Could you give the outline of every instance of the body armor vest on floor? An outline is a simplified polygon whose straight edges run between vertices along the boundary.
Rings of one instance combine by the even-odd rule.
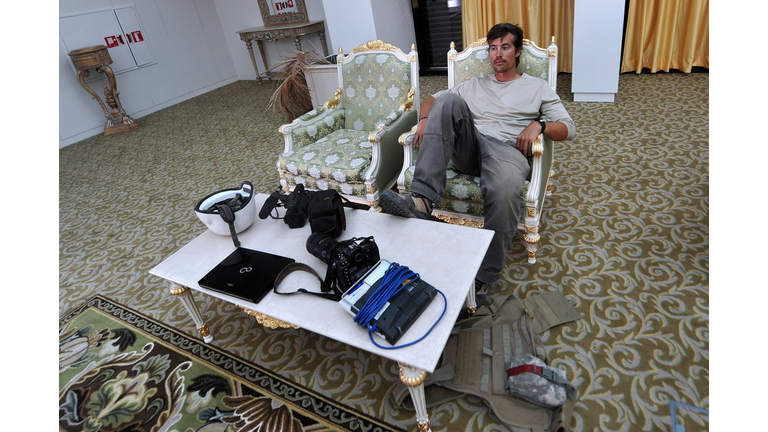
[[[439,368],[424,381],[427,407],[436,406],[466,394],[478,396],[492,409],[494,417],[515,432],[521,431],[542,432],[566,432],[574,408],[576,392],[569,382],[563,386],[570,395],[564,404],[556,408],[548,408],[513,396],[507,389],[508,367],[513,356],[533,355],[548,364],[547,352],[540,342],[538,334],[558,325],[583,318],[567,301],[558,290],[538,295],[532,295],[522,301],[512,296],[498,296],[490,307],[482,307],[470,318],[458,321],[445,346]],[[407,389],[404,385],[398,385],[393,394],[395,403],[408,409],[413,409]]]

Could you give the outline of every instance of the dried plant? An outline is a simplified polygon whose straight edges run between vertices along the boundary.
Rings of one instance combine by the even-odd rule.
[[[303,52],[299,51],[289,55],[276,65],[270,68],[268,72],[275,72],[275,77],[281,82],[269,101],[269,107],[273,109],[278,108],[290,122],[313,109],[312,103],[304,72],[307,66],[315,64],[329,64],[329,62],[314,51]]]

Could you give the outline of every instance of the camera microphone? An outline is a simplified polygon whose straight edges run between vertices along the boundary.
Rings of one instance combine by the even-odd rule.
[[[259,218],[263,220],[269,216],[271,212],[276,206],[278,202],[278,196],[273,192],[266,200],[259,213]]]

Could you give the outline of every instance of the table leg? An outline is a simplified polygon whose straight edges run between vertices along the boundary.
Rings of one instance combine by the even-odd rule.
[[[298,36],[296,36],[296,38],[294,40],[296,48],[298,52],[302,52],[301,45],[300,37]]]
[[[105,75],[108,80],[109,87],[105,87],[105,96],[107,104],[112,108],[112,112],[108,116],[107,124],[105,127],[105,135],[130,130],[134,130],[140,127],[125,111],[122,106],[119,97],[115,76],[110,66],[105,65],[96,68],[97,72]],[[112,119],[120,119],[120,125],[115,125]]]
[[[472,285],[469,290],[469,292],[467,298],[467,310],[470,316],[472,316],[477,310],[476,298],[474,286],[473,282]]]
[[[248,40],[246,43],[253,66],[257,76],[257,80],[261,85],[261,80],[257,65],[253,51],[252,45],[252,41]]]
[[[411,367],[402,363],[398,363],[400,367],[400,378],[403,384],[407,386],[416,412],[418,428],[420,432],[431,432],[430,423],[426,406],[426,402],[424,390],[424,382],[427,375],[426,371],[416,368]]]
[[[84,80],[91,74],[88,70],[81,70],[77,72],[77,79],[79,83],[92,97],[92,98],[97,100],[104,112],[106,117],[107,121],[111,121],[110,113],[103,101],[93,89],[92,90]]]
[[[171,295],[176,296],[183,304],[192,318],[201,336],[203,336],[205,342],[208,343],[212,342],[214,338],[210,333],[209,329],[198,309],[196,305],[191,291],[186,287],[172,282],[169,290]]]
[[[326,31],[322,30],[319,33],[319,35],[322,47],[324,54],[327,57],[329,55],[325,36],[325,32]]]
[[[265,69],[269,71],[269,68],[266,59],[265,53],[263,47],[263,41],[259,40],[258,39],[257,43],[264,66],[265,64]],[[267,73],[265,70],[265,78],[270,78],[266,75]],[[260,76],[259,78],[259,82],[261,80]]]

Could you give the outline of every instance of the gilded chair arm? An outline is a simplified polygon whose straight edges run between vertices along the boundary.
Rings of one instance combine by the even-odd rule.
[[[409,131],[400,135],[398,142],[403,146],[413,146],[413,141],[414,141],[418,124],[415,126]]]
[[[533,217],[538,219],[542,209],[549,177],[552,167],[554,143],[551,139],[543,135],[540,135],[535,141],[533,147],[533,163],[530,182],[526,197],[526,207],[528,212],[527,217]]]
[[[285,146],[284,153],[292,152],[302,147],[312,143],[335,131],[343,128],[345,123],[345,118],[344,109],[330,109],[326,107],[318,107],[300,117],[289,124],[285,124],[279,127],[278,132],[285,138]]]
[[[372,160],[369,168],[363,175],[366,185],[371,184],[369,199],[376,207],[379,193],[393,185],[403,167],[403,149],[398,143],[398,138],[415,125],[417,115],[415,111],[411,111],[403,113],[398,111],[399,115],[394,121],[379,125],[369,135],[369,141],[372,146]]]
[[[418,148],[414,146],[414,141],[418,124],[411,128],[408,132],[401,134],[397,141],[403,148],[403,165],[397,181],[398,190],[402,192],[406,191],[406,180],[405,176],[408,169],[414,165],[418,154]]]
[[[341,101],[341,88],[337,88],[337,89],[334,93],[334,97],[324,103],[324,107],[331,109],[336,109],[340,103]]]
[[[402,111],[409,111],[412,109],[414,102],[415,93],[415,89],[411,88],[408,93],[406,99],[404,103],[400,105],[399,110]]]

